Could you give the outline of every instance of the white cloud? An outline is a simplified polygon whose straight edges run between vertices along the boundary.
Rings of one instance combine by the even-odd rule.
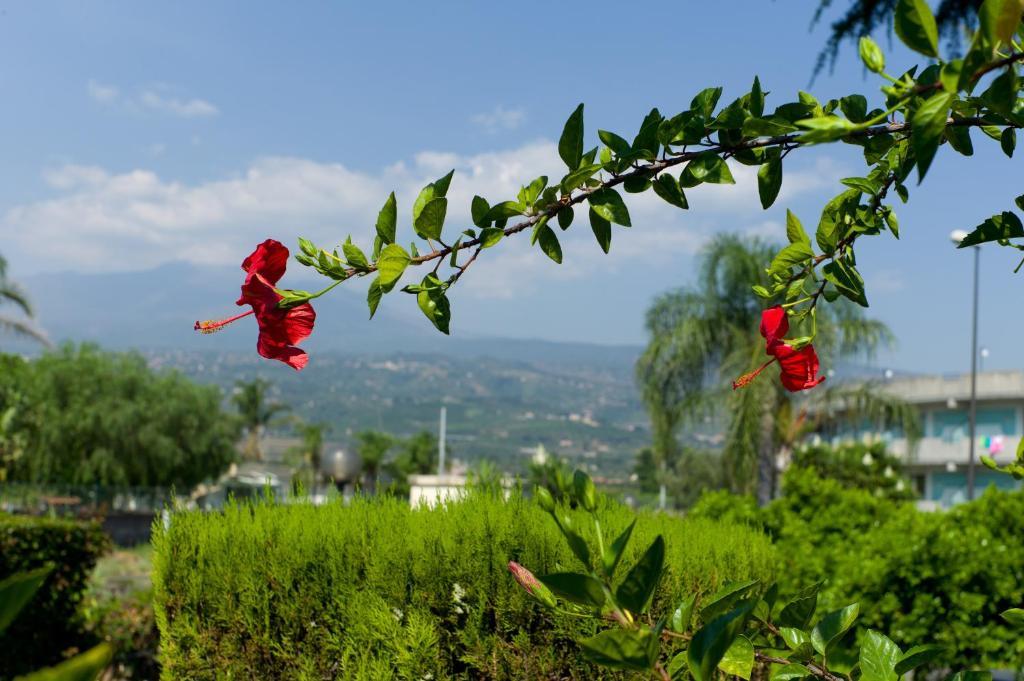
[[[54,190],[54,197],[13,207],[0,218],[0,230],[22,261],[45,263],[45,267],[92,271],[147,268],[171,260],[235,266],[255,243],[271,236],[291,246],[298,235],[305,236],[328,248],[338,245],[350,231],[355,241],[366,248],[372,241],[376,216],[388,192],[395,190],[399,203],[400,228],[409,240],[410,207],[421,187],[455,168],[457,172],[449,193],[448,233],[470,224],[468,207],[475,193],[495,201],[514,197],[520,185],[545,171],[554,178],[563,168],[554,143],[542,140],[516,149],[468,155],[429,151],[374,172],[354,171],[338,163],[322,163],[300,158],[271,157],[258,160],[236,175],[198,184],[167,180],[144,168],[116,174],[95,166],[67,165],[44,172],[44,178]],[[542,286],[545,281],[582,277],[626,266],[668,264],[699,249],[713,233],[725,230],[781,235],[781,226],[766,220],[758,202],[754,168],[733,167],[737,187],[699,187],[688,192],[691,211],[680,211],[650,193],[626,196],[634,227],[614,228],[612,259],[597,248],[583,208],[578,208],[573,228],[559,235],[565,255],[564,265],[555,266],[522,233],[488,252],[467,276],[474,281],[465,294],[477,297],[503,297]],[[787,170],[790,197],[828,184],[838,172],[827,160],[803,170]]]
[[[507,109],[498,104],[494,109],[489,112],[477,114],[471,117],[470,121],[489,134],[518,128],[525,121],[525,112],[522,108]]]
[[[89,80],[87,87],[88,94],[94,100],[101,103],[107,103],[116,100],[119,95],[119,90],[114,86],[102,84],[94,80]]]
[[[194,118],[215,116],[219,114],[219,109],[211,103],[200,98],[182,99],[161,94],[155,90],[144,90],[139,96],[138,101],[144,106],[150,109],[167,113],[184,118]]]
[[[218,107],[206,100],[198,98],[181,98],[171,93],[172,89],[164,83],[140,90],[136,96],[122,94],[116,86],[104,84],[92,79],[87,84],[87,92],[93,100],[106,105],[119,104],[126,108],[136,110],[145,109],[185,118],[213,117],[220,113]]]

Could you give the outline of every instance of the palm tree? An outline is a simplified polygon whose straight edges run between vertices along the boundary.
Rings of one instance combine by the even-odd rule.
[[[260,377],[247,381],[236,381],[236,387],[232,399],[247,434],[247,440],[242,454],[249,459],[259,461],[263,458],[260,441],[267,427],[275,415],[290,408],[285,404],[269,401],[268,392],[271,385],[269,381]]]
[[[387,453],[395,445],[395,439],[388,434],[376,431],[369,430],[356,433],[357,451],[361,460],[364,488],[370,495],[375,492],[379,473]]]
[[[49,346],[50,342],[45,333],[29,321],[34,315],[33,309],[27,296],[23,289],[17,284],[7,278],[7,261],[0,255],[0,304],[10,303],[19,309],[28,320],[10,316],[5,314],[0,314],[0,330],[8,333],[35,341],[45,346]]]
[[[752,284],[768,285],[766,270],[778,248],[759,239],[746,239],[733,235],[722,235],[712,240],[703,251],[697,285],[668,292],[658,297],[647,312],[646,325],[651,339],[636,366],[637,379],[652,422],[655,455],[663,481],[679,452],[677,436],[682,425],[711,417],[726,421],[722,457],[726,481],[734,491],[750,493],[755,487],[759,503],[767,503],[774,491],[777,453],[799,435],[808,406],[799,409],[778,381],[766,375],[741,390],[731,391],[731,380],[764,361],[764,343],[757,331],[763,306],[751,292]],[[882,322],[866,318],[858,307],[844,300],[818,309],[816,348],[826,367],[840,357],[870,356],[878,347],[892,343],[892,334]],[[834,390],[829,399],[841,399]]]

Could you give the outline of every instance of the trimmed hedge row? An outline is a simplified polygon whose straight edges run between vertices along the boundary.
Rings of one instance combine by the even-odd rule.
[[[443,507],[410,509],[406,502],[389,498],[359,499],[348,505],[238,505],[216,514],[175,513],[169,527],[154,530],[154,593],[164,679],[283,678],[292,679],[613,678],[582,660],[574,639],[593,633],[594,622],[544,612],[508,575],[507,562],[514,559],[540,574],[576,567],[575,561],[548,515],[518,494],[507,500],[480,494]],[[655,616],[665,612],[691,591],[707,592],[730,580],[774,577],[774,553],[766,538],[744,527],[703,520],[691,521],[647,514],[640,517],[626,561],[634,561],[657,533],[666,536],[668,572],[653,601]],[[623,530],[635,515],[623,506],[608,504],[599,513],[607,535]]]
[[[0,656],[0,679],[8,679],[62,661],[64,651],[89,645],[90,641],[82,632],[76,612],[97,559],[109,548],[109,540],[99,524],[94,522],[9,515],[0,513],[0,579],[52,563],[55,567],[32,601],[0,636],[0,649],[6,652]]]

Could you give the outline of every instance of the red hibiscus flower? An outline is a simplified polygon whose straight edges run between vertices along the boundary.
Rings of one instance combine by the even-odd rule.
[[[811,343],[797,350],[785,343],[783,339],[789,329],[788,320],[785,311],[780,305],[764,310],[759,331],[766,340],[766,353],[773,357],[757,369],[738,378],[733,384],[734,389],[744,387],[754,380],[765,368],[777,361],[780,366],[780,378],[783,385],[787,390],[794,392],[812,388],[825,380],[825,376],[817,376],[819,369],[819,360]]]
[[[194,328],[203,333],[212,333],[218,331],[234,321],[255,314],[259,329],[257,348],[260,355],[266,358],[280,360],[299,371],[307,365],[308,354],[295,346],[311,334],[315,320],[315,313],[310,303],[306,302],[289,308],[281,308],[278,304],[283,298],[274,287],[285,273],[289,252],[280,242],[270,239],[257,246],[255,251],[242,262],[242,269],[247,273],[236,305],[250,305],[252,310],[224,320],[197,321]]]

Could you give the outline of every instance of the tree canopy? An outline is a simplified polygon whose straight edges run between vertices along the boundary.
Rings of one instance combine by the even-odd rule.
[[[11,356],[0,356],[0,414],[10,407],[14,412],[2,434],[17,437],[21,454],[9,462],[9,480],[45,483],[175,487],[185,491],[203,480],[218,476],[235,458],[236,420],[221,408],[222,396],[218,388],[197,385],[176,372],[151,370],[141,355],[105,352],[92,345],[66,346],[30,361]]]

